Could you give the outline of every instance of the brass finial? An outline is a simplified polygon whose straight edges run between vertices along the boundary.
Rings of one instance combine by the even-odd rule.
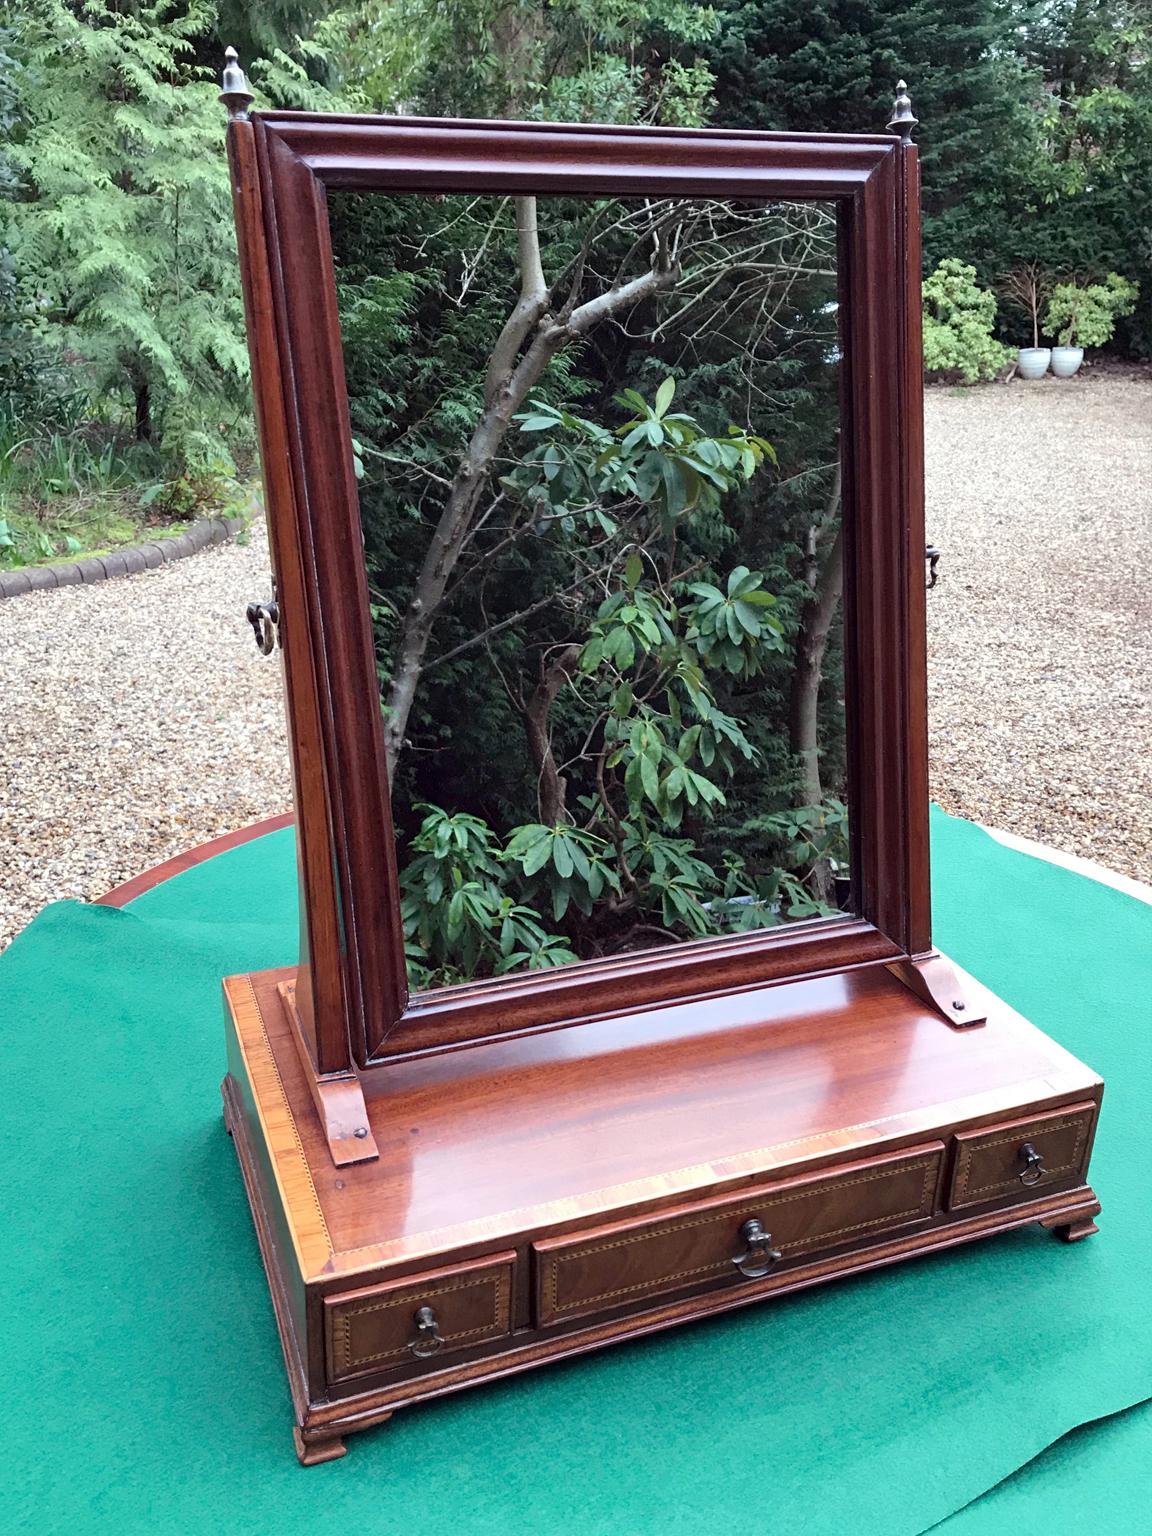
[[[239,65],[237,51],[230,46],[225,49],[225,65],[222,77],[222,89],[218,99],[227,106],[229,118],[233,120],[247,121],[249,117],[249,109],[254,99],[243,70]]]
[[[917,126],[918,122],[911,109],[911,103],[906,82],[902,79],[897,82],[897,93],[894,104],[893,115],[887,125],[888,131],[899,134],[902,144],[912,144],[912,129]]]

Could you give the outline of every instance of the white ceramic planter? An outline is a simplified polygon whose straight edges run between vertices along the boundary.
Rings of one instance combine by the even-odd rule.
[[[1051,354],[1051,367],[1053,375],[1060,378],[1069,378],[1076,374],[1082,364],[1084,353],[1081,347],[1054,347]]]
[[[1047,372],[1052,356],[1051,348],[1033,347],[1018,349],[1017,372],[1019,377],[1026,380],[1034,380],[1042,378]]]

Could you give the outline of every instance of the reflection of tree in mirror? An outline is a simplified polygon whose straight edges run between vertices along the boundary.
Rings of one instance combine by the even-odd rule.
[[[672,200],[602,202],[336,195],[332,215],[347,366],[411,970],[418,985],[548,966],[832,911],[847,857],[841,676],[835,223],[827,206]]]

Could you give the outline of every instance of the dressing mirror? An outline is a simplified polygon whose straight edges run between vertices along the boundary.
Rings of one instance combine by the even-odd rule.
[[[298,1456],[308,1464],[344,1454],[343,1438],[411,1403],[785,1291],[1038,1221],[1071,1242],[1092,1233],[1099,1205],[1086,1180],[1100,1079],[932,948],[929,923],[918,200],[911,106],[901,87],[889,135],[825,136],[258,113],[235,65],[225,75],[232,174],[277,592],[256,611],[262,636],[282,639],[301,874],[300,963],[227,979],[226,1113],[249,1192],[293,1391]]]
[[[311,121],[262,118],[263,219],[275,242],[268,321],[291,471],[280,493],[304,561],[276,552],[289,706],[311,721],[296,751],[306,949],[294,1005],[317,1067],[329,1071],[621,1009],[928,950],[923,733],[909,699],[923,696],[918,412],[906,410],[909,239],[895,217],[902,163],[886,141],[748,137],[576,128]],[[314,793],[302,758],[305,743],[324,768]]]

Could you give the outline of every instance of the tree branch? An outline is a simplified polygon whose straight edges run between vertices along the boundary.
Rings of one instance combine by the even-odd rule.
[[[491,354],[485,380],[484,396],[486,404],[491,404],[507,381],[526,337],[545,312],[550,300],[550,292],[544,276],[540,250],[535,196],[516,199],[517,246],[521,285],[520,296],[505,324]]]
[[[832,623],[839,604],[843,585],[843,524],[841,519],[834,540],[813,582],[814,597],[804,608],[797,637],[790,701],[790,742],[793,753],[801,760],[802,783],[799,804],[820,805],[823,799],[818,756],[818,703],[824,656]],[[841,494],[841,470],[838,464],[822,522],[829,523],[839,509]]]

